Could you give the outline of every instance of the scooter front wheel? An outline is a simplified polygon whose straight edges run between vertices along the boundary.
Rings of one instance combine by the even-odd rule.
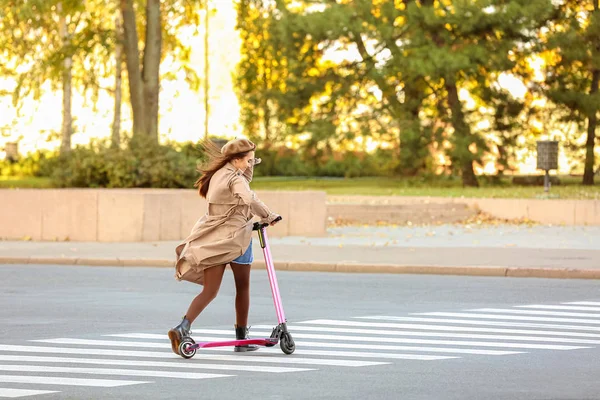
[[[196,343],[194,341],[192,338],[186,337],[181,342],[179,346],[179,353],[183,358],[188,359],[192,358],[196,353],[196,349],[189,350],[189,347]]]
[[[295,344],[290,333],[288,332],[283,332],[281,335],[280,341],[280,345],[281,349],[285,354],[290,355],[295,352]]]

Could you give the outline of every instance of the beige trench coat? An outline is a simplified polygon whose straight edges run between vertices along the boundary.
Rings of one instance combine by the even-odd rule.
[[[229,162],[226,166],[216,172],[211,179],[207,195],[208,209],[207,213],[197,221],[189,236],[176,247],[176,279],[189,281],[202,285],[204,269],[214,266],[227,264],[239,257],[245,252],[251,243],[253,216],[259,216],[262,222],[271,222],[278,216],[269,210],[265,204],[261,202],[249,186],[253,173],[252,167],[248,168],[244,174]]]

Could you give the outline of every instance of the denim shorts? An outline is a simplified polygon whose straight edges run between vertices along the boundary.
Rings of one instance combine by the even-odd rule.
[[[248,265],[252,264],[254,259],[253,254],[252,243],[252,239],[249,246],[247,249],[244,254],[232,261],[232,263],[240,264],[244,265]]]

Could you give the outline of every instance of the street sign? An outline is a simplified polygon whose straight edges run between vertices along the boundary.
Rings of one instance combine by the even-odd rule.
[[[19,157],[18,150],[18,143],[14,142],[9,142],[5,144],[5,148],[6,160],[11,162],[15,162],[17,161]]]
[[[545,171],[544,187],[544,191],[549,192],[550,184],[549,171],[558,169],[558,141],[537,141],[537,169],[541,169]]]

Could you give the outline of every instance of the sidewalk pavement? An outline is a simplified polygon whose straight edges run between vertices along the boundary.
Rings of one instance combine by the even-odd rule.
[[[372,273],[398,273],[528,277],[600,279],[600,227],[577,227],[508,225],[488,226],[443,225],[424,227],[377,227],[371,226],[330,228],[326,237],[313,238],[299,237],[270,238],[270,242],[276,270]],[[110,243],[0,241],[0,264],[57,264],[111,266],[140,266],[173,267],[176,242]],[[254,240],[255,268],[266,268],[258,240]]]

